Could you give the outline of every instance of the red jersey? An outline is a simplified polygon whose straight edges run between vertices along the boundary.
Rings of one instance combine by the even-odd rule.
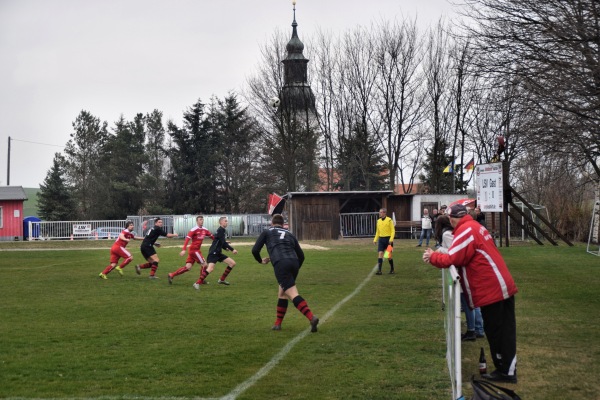
[[[128,243],[128,242],[121,239],[119,235],[113,245],[114,246],[122,247],[126,247]],[[121,233],[125,238],[130,240],[134,238],[134,234],[125,228]]]
[[[454,230],[454,238],[447,254],[435,252],[430,257],[430,263],[439,268],[447,268],[451,265],[455,265],[460,273],[463,290],[467,296],[471,307],[481,307],[507,299],[515,294],[518,290],[510,273],[490,234],[485,227],[474,220],[469,214],[460,219]]]
[[[213,235],[207,228],[195,226],[188,233],[186,237],[184,242],[183,249],[185,250],[190,239],[192,242],[189,249],[190,252],[199,251],[203,241],[206,236],[211,237],[209,238],[214,239]]]

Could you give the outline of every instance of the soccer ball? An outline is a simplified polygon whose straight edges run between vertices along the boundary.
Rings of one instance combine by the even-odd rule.
[[[269,103],[272,108],[278,108],[280,104],[280,99],[276,97],[274,97],[269,100]]]

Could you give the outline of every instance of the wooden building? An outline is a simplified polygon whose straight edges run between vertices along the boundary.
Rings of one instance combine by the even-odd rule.
[[[355,213],[375,213],[382,207],[387,209],[388,216],[396,218],[396,231],[399,238],[409,238],[413,236],[416,230],[420,230],[421,212],[423,208],[439,208],[443,204],[449,204],[465,195],[434,195],[404,194],[398,195],[389,189],[381,191],[342,191],[320,192],[290,192],[283,196],[286,202],[285,207],[287,211],[290,230],[296,235],[299,240],[337,240],[341,234],[340,214]],[[374,235],[374,231],[367,234]]]
[[[335,240],[339,238],[340,232],[340,213],[375,212],[382,207],[387,207],[388,196],[394,193],[390,190],[385,191],[345,191],[323,192],[290,192],[283,196],[286,201],[286,207],[288,214],[289,227],[299,240]]]
[[[0,241],[4,241],[23,240],[23,204],[27,197],[24,190],[21,186],[5,186],[0,188]]]

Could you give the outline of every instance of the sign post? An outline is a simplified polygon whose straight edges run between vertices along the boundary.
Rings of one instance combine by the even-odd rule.
[[[483,164],[477,165],[475,168],[476,178],[477,200],[477,204],[481,209],[482,212],[504,212],[504,205],[503,170],[502,163],[498,162],[499,163]]]
[[[504,212],[504,184],[503,165],[500,161],[496,163],[482,164],[475,166],[476,186],[476,192],[477,204],[480,208],[482,212],[487,212],[500,213]],[[492,230],[495,230],[496,216],[492,217]]]

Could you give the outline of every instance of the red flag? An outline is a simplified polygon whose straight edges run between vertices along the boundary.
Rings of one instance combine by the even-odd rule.
[[[274,193],[273,194],[269,194],[268,199],[268,214],[271,215],[278,214],[282,212],[285,204],[285,200],[281,197]]]

